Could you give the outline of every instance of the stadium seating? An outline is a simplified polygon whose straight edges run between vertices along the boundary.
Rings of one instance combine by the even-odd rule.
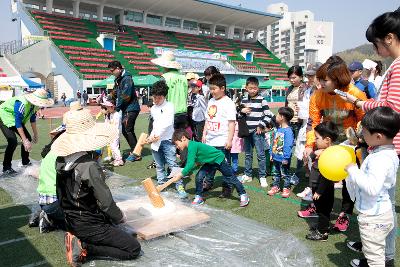
[[[186,70],[192,69],[202,71],[210,65],[214,65],[224,72],[234,72],[239,71],[251,73],[268,73],[272,79],[286,79],[286,66],[260,43],[252,43],[236,40],[228,40],[221,37],[214,37],[158,30],[139,27],[123,26],[108,22],[91,21],[57,14],[50,14],[32,10],[32,16],[44,30],[46,30],[53,41],[81,74],[86,79],[102,79],[110,76],[106,65],[112,60],[118,60],[134,75],[162,75],[162,69],[149,61],[156,57],[154,47],[161,47],[191,50],[208,53],[221,53],[227,55],[228,61],[199,58],[176,58],[182,64]],[[116,35],[116,51],[111,52],[102,48],[95,38],[102,32],[112,33]],[[254,62],[247,62],[241,55],[242,49],[254,50]]]

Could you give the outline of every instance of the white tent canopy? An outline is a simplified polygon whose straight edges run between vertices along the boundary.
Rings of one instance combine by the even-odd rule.
[[[12,87],[29,87],[27,83],[23,80],[21,76],[12,76],[10,77],[0,77],[0,85],[1,85],[7,86],[8,85]]]

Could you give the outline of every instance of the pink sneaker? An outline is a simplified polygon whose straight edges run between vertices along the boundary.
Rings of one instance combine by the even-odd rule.
[[[268,195],[271,196],[272,196],[280,192],[280,188],[278,186],[274,186],[268,191]]]
[[[337,219],[335,224],[333,228],[338,231],[343,232],[344,232],[348,229],[349,223],[349,217],[343,212],[342,211],[339,215],[338,219]]]
[[[316,212],[316,207],[312,204],[310,204],[305,210],[299,211],[298,212],[298,216],[302,218],[313,218],[318,217],[317,213]]]
[[[291,190],[288,188],[284,188],[281,195],[283,199],[284,198],[288,198],[290,194]]]

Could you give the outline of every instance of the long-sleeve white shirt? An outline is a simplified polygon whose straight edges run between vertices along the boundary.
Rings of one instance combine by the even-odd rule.
[[[355,198],[355,208],[361,213],[368,215],[380,215],[392,209],[392,205],[389,198],[388,189],[392,188],[396,183],[396,176],[399,163],[399,159],[393,145],[387,146],[380,146],[373,149],[363,162],[359,170],[357,166],[353,166],[348,169],[349,176],[346,181],[346,185],[350,196],[353,202]]]
[[[153,129],[150,136],[155,136],[159,137],[159,141],[151,143],[151,148],[156,151],[158,151],[161,141],[167,140],[171,140],[174,130],[174,113],[175,113],[173,104],[165,100],[161,105],[153,105],[150,110],[153,121]]]

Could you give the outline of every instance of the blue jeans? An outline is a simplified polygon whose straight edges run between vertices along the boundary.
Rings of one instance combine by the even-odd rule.
[[[391,260],[395,258],[395,254],[396,250],[395,245],[396,241],[397,227],[397,216],[395,208],[395,203],[396,197],[395,199],[396,186],[393,186],[392,188],[388,190],[390,201],[391,199],[392,204],[392,208],[394,220],[393,228],[389,233],[386,238],[385,256],[386,260]]]
[[[222,173],[223,177],[223,185],[228,185],[229,188],[234,187],[237,191],[239,195],[245,194],[246,192],[241,182],[237,178],[234,174],[232,168],[228,163],[226,159],[225,159],[219,164],[216,163],[212,164],[207,163],[202,166],[196,175],[195,181],[196,185],[196,195],[203,196],[203,183],[204,177],[208,178],[207,174],[211,171],[215,171],[218,170]]]
[[[245,162],[245,169],[244,174],[252,178],[253,149],[254,146],[256,149],[258,163],[259,171],[259,178],[266,178],[266,168],[265,145],[265,134],[257,134],[254,130],[249,136],[244,138]]]
[[[232,167],[232,169],[235,175],[238,171],[238,155],[240,154],[236,153],[229,153],[229,155],[230,156],[226,157],[228,161],[228,162]]]
[[[217,169],[212,167],[206,169],[208,170],[201,173],[206,177],[206,182],[207,180],[208,184],[213,185],[215,174]],[[225,159],[230,159],[230,152],[223,147],[222,146],[220,147],[214,147],[217,149],[223,152],[225,156]],[[225,183],[225,181],[224,179],[222,185],[225,189],[227,187],[231,188],[231,185]]]
[[[274,160],[273,163],[274,167],[272,172],[273,178],[273,186],[281,187],[280,186],[280,180],[283,179],[284,181],[284,186],[282,187],[290,189],[291,188],[290,177],[291,177],[289,173],[290,164],[282,164],[282,162]]]
[[[175,147],[170,140],[162,140],[158,151],[152,150],[152,154],[156,165],[157,180],[158,184],[162,184],[166,182],[167,178],[166,179],[166,174],[165,165],[167,164],[168,166],[171,170],[175,167],[179,167],[177,163],[176,162],[176,149]],[[176,183],[179,184],[183,184],[182,180]]]

